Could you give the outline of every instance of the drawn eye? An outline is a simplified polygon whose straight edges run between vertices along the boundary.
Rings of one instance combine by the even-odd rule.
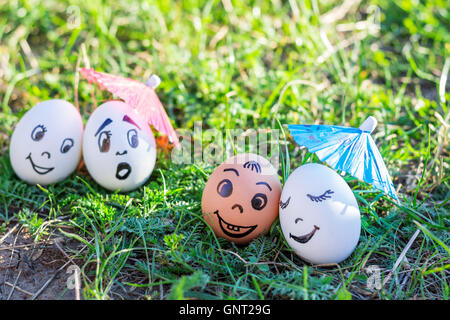
[[[134,129],[130,129],[127,133],[127,137],[129,145],[133,148],[137,148],[139,140],[138,139],[138,135],[136,130]]]
[[[285,209],[289,204],[291,197],[289,197],[286,202],[282,202],[280,198],[280,207],[281,209]]]
[[[69,138],[65,138],[67,139],[64,139],[60,149],[61,154],[62,153],[66,153],[73,147],[74,143],[73,139]]]
[[[109,151],[110,147],[110,139],[111,135],[110,131],[104,131],[99,135],[98,144],[100,152],[104,153]]]
[[[323,194],[318,196],[314,196],[309,194],[306,195],[311,201],[316,202],[321,202],[331,198],[330,194],[334,194],[335,193],[331,190],[328,190],[323,193]]]
[[[228,197],[232,194],[233,188],[233,186],[230,180],[226,179],[224,179],[218,184],[217,189],[218,194],[222,196],[223,197]]]
[[[257,193],[252,199],[251,201],[252,207],[256,210],[261,210],[266,206],[267,202],[267,197],[266,195],[261,193]]]
[[[31,136],[32,140],[36,141],[40,141],[44,136],[47,131],[46,127],[45,127],[42,125],[37,125],[33,130],[31,134]]]

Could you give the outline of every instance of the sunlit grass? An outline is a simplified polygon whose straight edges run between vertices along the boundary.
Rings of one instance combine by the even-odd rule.
[[[0,143],[0,234],[10,222],[17,221],[28,227],[37,239],[63,233],[87,246],[82,252],[72,252],[81,262],[85,298],[108,299],[134,298],[267,299],[370,299],[449,299],[449,216],[448,108],[449,10],[448,1],[364,1],[346,9],[340,1],[242,1],[194,1],[150,3],[107,1],[68,1],[72,6],[56,1],[0,1]],[[163,80],[157,92],[175,126],[192,130],[195,122],[201,121],[204,128],[284,129],[280,147],[282,164],[279,172],[284,182],[289,172],[303,163],[318,160],[293,143],[285,126],[296,123],[318,123],[358,127],[370,114],[380,122],[373,135],[398,190],[401,201],[399,205],[354,178],[345,177],[355,194],[362,213],[362,235],[355,252],[342,264],[326,267],[305,265],[286,244],[277,220],[268,236],[259,238],[246,247],[239,247],[216,237],[202,219],[200,204],[203,187],[214,167],[203,164],[174,165],[161,154],[150,180],[138,190],[125,194],[113,194],[98,186],[84,171],[78,172],[62,183],[44,188],[26,185],[15,176],[9,163],[8,146],[13,127],[27,109],[40,101],[52,98],[75,100],[75,67],[81,52],[81,44],[85,44],[90,64],[95,69],[144,81],[154,72]],[[370,266],[378,266],[383,280],[391,270],[403,249],[418,227],[421,231],[404,261],[381,290],[367,288]],[[90,85],[81,80],[78,91],[81,111],[85,122],[94,107]],[[95,89],[96,101],[108,100],[111,95]]]

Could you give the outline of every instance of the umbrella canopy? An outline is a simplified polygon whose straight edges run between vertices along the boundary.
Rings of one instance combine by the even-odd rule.
[[[178,146],[180,145],[175,131],[171,124],[170,120],[154,89],[159,85],[160,81],[158,77],[154,75],[150,77],[149,81],[145,84],[132,79],[111,75],[106,73],[98,72],[91,68],[81,68],[80,73],[91,83],[96,83],[100,87],[110,92],[123,100],[134,109],[158,131],[168,136],[172,143]]]
[[[309,152],[314,153],[323,161],[333,168],[350,174],[358,179],[371,184],[376,188],[384,192],[393,198],[398,201],[398,197],[382,157],[374,141],[371,136],[371,132],[375,129],[377,122],[374,117],[370,117],[358,128],[345,127],[339,126],[317,125],[288,125],[289,130],[296,143],[307,148]]]

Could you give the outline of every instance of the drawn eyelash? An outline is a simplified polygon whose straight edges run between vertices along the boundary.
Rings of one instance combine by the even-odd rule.
[[[335,193],[331,190],[326,190],[322,195],[318,196],[312,196],[314,195],[307,194],[307,197],[309,197],[311,201],[316,202],[321,202],[331,198],[330,194],[334,194]]]
[[[286,202],[281,201],[281,198],[280,201],[280,207],[281,209],[285,209],[289,204],[291,197],[289,197]]]
[[[245,163],[244,163],[243,167],[251,169],[253,171],[254,169],[257,173],[261,173],[261,167],[259,163],[255,161],[249,161]]]
[[[44,133],[47,132],[47,128],[43,125],[39,125],[35,128],[41,128]]]

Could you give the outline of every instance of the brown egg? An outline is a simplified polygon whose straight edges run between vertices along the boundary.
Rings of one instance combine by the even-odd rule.
[[[205,185],[202,197],[202,206],[203,218],[212,228],[217,236],[224,238],[239,244],[246,244],[260,235],[268,232],[272,224],[278,215],[279,203],[281,192],[281,183],[275,169],[267,159],[254,154],[240,154],[227,160],[216,168]]]

